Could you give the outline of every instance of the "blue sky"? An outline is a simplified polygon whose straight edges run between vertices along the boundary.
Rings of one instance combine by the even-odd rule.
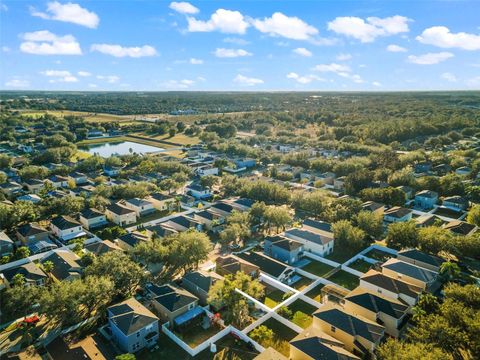
[[[480,1],[392,1],[250,1],[208,1],[176,2],[155,0],[139,1],[118,0],[84,1],[17,1],[0,0],[0,89],[21,90],[141,90],[149,91],[182,90],[408,90],[480,89]]]

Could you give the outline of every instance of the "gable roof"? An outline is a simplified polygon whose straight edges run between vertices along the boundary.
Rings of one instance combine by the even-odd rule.
[[[303,246],[303,244],[297,241],[290,239],[285,238],[281,238],[276,240],[272,242],[272,246],[274,246],[280,248],[289,252],[294,251]]]
[[[26,237],[44,233],[48,233],[48,230],[35,223],[29,223],[21,226],[17,229],[17,231],[21,236]]]
[[[147,326],[158,321],[158,317],[156,316],[133,297],[118,304],[111,306],[108,308],[110,320],[117,326],[119,330],[127,336],[134,333]]]
[[[403,294],[407,296],[416,298],[422,293],[422,289],[406,282],[388,276],[380,272],[373,269],[371,269],[366,273],[360,277],[360,280],[365,282],[370,283],[383,289],[399,294]]]
[[[116,203],[109,205],[107,208],[107,210],[118,215],[123,215],[131,213],[135,213],[135,211],[119,204],[117,203]]]
[[[83,218],[88,219],[93,219],[102,216],[104,216],[104,213],[96,209],[92,208],[87,208],[89,209],[84,209],[80,214]]]
[[[345,301],[349,301],[377,314],[381,312],[397,319],[399,319],[405,314],[408,309],[408,306],[396,300],[387,298],[370,292],[360,287],[358,287],[349,293],[350,294],[345,297]]]
[[[266,273],[276,278],[280,276],[285,270],[289,268],[289,267],[282,263],[269,257],[257,252],[246,252],[240,253],[237,256],[259,267],[261,271]]]
[[[168,284],[160,286],[153,284],[148,284],[146,288],[154,297],[155,301],[156,301],[169,311],[173,312],[182,308],[198,300],[198,298],[186,290],[185,289]]]
[[[444,228],[447,229],[456,234],[463,235],[467,235],[469,234],[476,229],[476,226],[465,222],[460,220],[455,220],[443,225]]]
[[[419,250],[415,249],[406,249],[398,252],[397,256],[401,256],[410,259],[438,267],[445,261],[439,257],[425,253]],[[408,260],[404,260],[404,261],[409,262]]]
[[[333,240],[333,237],[322,235],[307,230],[297,229],[299,228],[296,228],[285,231],[285,236],[291,235],[296,237],[301,238],[307,241],[322,245],[326,245],[327,244]]]
[[[382,265],[381,266],[382,268],[386,268],[396,272],[410,277],[424,282],[428,283],[436,279],[437,273],[408,263],[395,258],[391,258]]]
[[[56,279],[61,280],[66,279],[74,273],[79,274],[81,270],[81,267],[79,263],[80,258],[74,253],[70,251],[58,250],[60,251],[55,251],[40,260],[42,264],[50,260],[53,264],[53,268],[51,272]]]
[[[397,218],[402,218],[407,215],[413,212],[412,211],[412,210],[402,207],[396,206],[384,211],[384,215],[385,215]]]
[[[134,198],[130,199],[124,201],[136,207],[138,207],[152,205],[152,203],[146,200],[138,198]]]
[[[311,227],[327,232],[332,232],[331,225],[330,223],[325,222],[312,219],[305,219],[303,223],[305,225]]]
[[[28,282],[34,282],[38,280],[46,278],[47,276],[42,269],[39,268],[34,262],[29,262],[22,265],[15,267],[7,269],[2,272],[7,281],[11,282],[13,278],[16,274],[20,274],[24,276],[25,280]]]
[[[438,193],[430,190],[423,190],[415,194],[415,197],[417,197],[432,198],[430,199],[436,198],[438,197]]]
[[[214,272],[207,272],[200,270],[187,273],[183,276],[182,280],[189,282],[197,286],[204,291],[208,292],[211,286],[217,281],[222,279],[223,277],[219,275]]]
[[[120,250],[121,252],[121,248],[111,241],[109,240],[104,240],[102,241],[96,241],[91,243],[84,246],[85,249],[98,256],[98,255],[102,255],[108,252],[113,251]]]
[[[71,228],[81,226],[81,223],[70,217],[69,216],[61,215],[62,216],[58,216],[51,220],[51,224],[62,230],[70,229]]]
[[[258,265],[253,264],[248,261],[238,257],[234,255],[230,255],[223,257],[219,256],[216,260],[216,266],[231,274],[235,274],[236,272],[241,271],[247,274],[258,271],[259,269]]]

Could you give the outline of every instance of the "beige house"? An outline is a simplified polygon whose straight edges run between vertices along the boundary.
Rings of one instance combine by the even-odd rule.
[[[164,195],[162,194],[157,192],[152,194],[145,199],[149,201],[149,202],[153,204],[154,208],[160,211],[172,210],[176,208],[177,204],[177,200],[173,197]]]
[[[120,226],[125,226],[130,224],[134,224],[137,220],[137,216],[135,211],[128,208],[119,204],[114,203],[114,204],[108,206],[105,214],[108,220]]]
[[[32,245],[40,241],[48,241],[50,232],[46,229],[36,223],[29,223],[21,226],[17,228],[16,234],[17,238],[23,245],[27,246]]]
[[[392,258],[381,265],[382,269],[382,273],[390,277],[406,282],[410,283],[426,291],[433,288],[437,283],[438,273],[394,258]]]

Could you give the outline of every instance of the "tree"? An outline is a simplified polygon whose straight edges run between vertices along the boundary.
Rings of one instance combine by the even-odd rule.
[[[437,254],[441,251],[450,251],[452,248],[453,236],[450,231],[437,226],[428,226],[430,227],[425,227],[418,230],[418,244],[421,250],[428,253]]]
[[[208,302],[218,309],[223,307],[225,310],[224,318],[227,323],[231,323],[235,326],[242,328],[247,324],[250,319],[249,312],[249,307],[254,305],[248,304],[244,296],[238,293],[235,289],[238,289],[255,298],[262,298],[264,295],[264,287],[257,279],[253,279],[242,272],[237,272],[235,275],[227,274],[224,279],[216,282],[210,289],[208,298]]]
[[[126,354],[117,355],[115,358],[115,360],[136,360],[136,356],[134,354],[128,353],[124,353]]]
[[[24,181],[32,179],[45,179],[48,175],[49,172],[47,168],[43,166],[27,165],[29,166],[25,166],[19,171],[19,175]]]
[[[397,249],[408,248],[412,248],[417,247],[418,243],[418,230],[414,221],[409,221],[405,222],[392,223],[388,227],[386,238],[386,242],[387,246]]]
[[[274,334],[272,330],[264,325],[260,325],[260,326],[251,331],[249,335],[253,340],[265,347],[270,347],[273,342],[274,338]]]
[[[390,187],[385,188],[368,188],[361,190],[359,196],[364,201],[373,201],[392,206],[403,206],[405,203],[405,193],[401,189]]]
[[[210,189],[219,182],[219,178],[215,176],[211,175],[207,175],[200,178],[200,184],[204,187]]]
[[[480,227],[480,206],[479,204],[475,204],[477,205],[472,206],[468,213],[467,218],[467,222],[469,223]]]
[[[362,249],[365,244],[364,240],[366,235],[364,231],[359,228],[352,225],[349,221],[345,220],[340,220],[332,225],[333,234],[338,247],[352,252]]]
[[[284,230],[287,225],[292,222],[292,216],[291,216],[288,208],[283,206],[268,206],[265,211],[263,218],[269,232],[273,228],[275,228],[277,233],[281,230]]]
[[[132,295],[136,289],[142,282],[144,279],[144,272],[138,264],[134,262],[124,253],[117,251],[113,251],[96,258],[92,264],[85,269],[85,276],[95,276],[99,277],[104,276],[110,279],[114,285],[113,294],[122,297],[126,297]]]
[[[439,274],[447,281],[451,281],[459,277],[461,271],[459,267],[456,263],[450,261],[446,261],[441,264]]]
[[[19,246],[21,247],[17,248],[14,255],[15,259],[21,259],[26,258],[30,256],[30,251],[28,247],[24,246]]]
[[[6,318],[8,313],[10,318],[15,319],[31,314],[34,310],[43,289],[35,285],[27,286],[20,286],[14,285],[4,290],[2,305],[2,313]]]
[[[296,209],[304,211],[311,214],[316,217],[320,217],[323,213],[328,205],[330,200],[327,194],[323,191],[314,191],[312,192],[299,192],[294,195],[292,201],[292,206]]]
[[[392,338],[381,344],[377,349],[378,360],[409,360],[413,359],[432,360],[453,360],[452,356],[446,353],[441,349],[432,346],[428,344],[418,343],[410,343]]]
[[[366,234],[366,236],[373,240],[375,239],[379,239],[383,233],[383,215],[380,213],[371,212],[367,211],[361,211],[355,218],[355,223],[357,227],[363,230]]]
[[[169,236],[166,240],[167,245],[167,253],[165,261],[167,266],[168,266],[175,271],[185,271],[197,268],[200,262],[206,259],[212,247],[209,237],[204,233],[193,230],[188,231]]]
[[[358,200],[350,198],[340,198],[332,201],[328,206],[325,212],[322,217],[326,220],[330,222],[335,222],[341,220],[352,220],[356,214],[362,211],[362,202]]]
[[[24,286],[26,282],[25,276],[23,274],[17,273],[12,278],[12,285],[15,286]]]
[[[12,165],[13,161],[13,158],[5,154],[0,154],[0,169],[4,169],[8,168]]]

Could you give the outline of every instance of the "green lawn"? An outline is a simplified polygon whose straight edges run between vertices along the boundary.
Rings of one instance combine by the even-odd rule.
[[[292,313],[292,317],[288,319],[295,324],[303,328],[309,327],[312,323],[313,319],[312,315],[317,309],[317,307],[313,306],[306,302],[300,299],[298,299],[288,306]]]
[[[352,263],[348,265],[350,268],[354,269],[363,273],[366,273],[373,265],[361,259],[357,259]]]
[[[334,248],[336,249],[330,254],[325,257],[326,259],[342,264],[351,258],[356,255],[356,253],[348,250],[338,248]]]
[[[272,308],[283,301],[283,297],[286,293],[278,289],[273,290],[269,292],[267,288],[266,292],[266,295],[264,300],[264,304],[270,308]]]
[[[321,277],[328,273],[330,271],[334,269],[334,268],[326,264],[322,263],[318,261],[312,260],[310,263],[303,267],[302,266],[302,270],[309,272],[319,277]]]
[[[351,290],[355,288],[359,285],[359,279],[358,277],[343,270],[339,270],[327,279],[347,289]]]
[[[221,330],[219,327],[212,326],[208,329],[204,329],[199,325],[187,329],[181,333],[176,331],[175,332],[176,335],[191,347],[194,348],[208,339],[213,336]]]
[[[237,339],[230,335],[228,335],[216,342],[217,352],[213,360],[220,359],[239,359],[252,360],[259,354],[254,348],[253,350],[247,346],[246,342]]]
[[[367,253],[363,255],[369,258],[374,259],[379,261],[384,262],[393,257],[395,257],[394,256],[386,252],[376,249],[372,249]]]
[[[134,224],[128,225],[128,227],[142,224],[148,222],[158,219],[159,219],[168,215],[173,212],[167,210],[163,211],[155,210],[155,211],[151,213],[138,218],[138,221]]]
[[[321,302],[321,291],[324,286],[323,284],[320,284],[318,285],[305,294],[307,296],[318,302]]]
[[[273,331],[274,335],[273,343],[260,343],[261,346],[267,347],[271,346],[284,355],[288,357],[290,349],[289,341],[298,335],[295,331],[284,325],[278,321],[272,318],[270,318],[262,324]]]
[[[301,279],[299,280],[290,286],[299,291],[300,291],[307,287],[308,286],[312,283],[312,280],[306,277],[301,276]]]

